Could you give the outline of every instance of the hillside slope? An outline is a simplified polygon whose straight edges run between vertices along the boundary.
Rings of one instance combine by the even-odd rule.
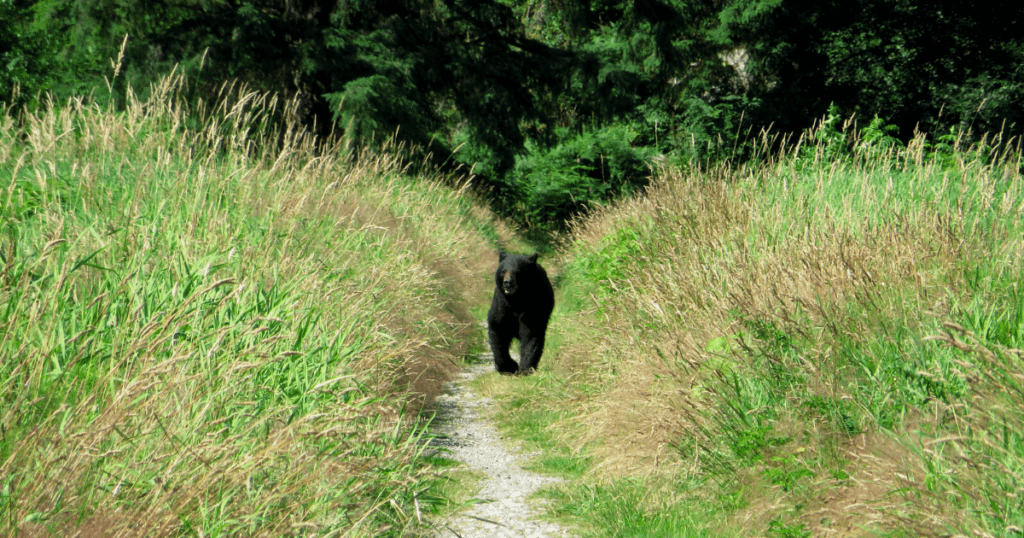
[[[987,139],[970,147],[946,136],[933,143],[921,135],[905,148],[880,135],[874,123],[862,133],[830,124],[791,145],[768,143],[756,165],[662,170],[646,194],[607,208],[578,223],[563,256],[550,359],[526,389],[498,380],[487,383],[485,393],[500,400],[507,430],[547,449],[536,465],[573,480],[548,492],[559,503],[556,512],[580,525],[591,536],[830,536],[1017,535],[1024,526],[1020,489],[1024,481],[1024,361],[1024,298],[1019,287],[1024,273],[1024,180],[1019,140]]]
[[[0,110],[0,177],[4,177],[0,245],[0,535],[279,536],[297,534],[402,535],[418,523],[415,514],[445,500],[426,492],[440,478],[421,453],[423,429],[415,411],[458,367],[482,336],[467,307],[486,295],[497,225],[491,215],[447,177],[410,176],[395,157],[361,152],[315,140],[291,123],[292,104],[226,85],[219,103],[187,103],[181,96],[187,81],[171,76],[142,103],[129,91],[124,112],[101,109],[82,99],[53,104],[39,112]]]

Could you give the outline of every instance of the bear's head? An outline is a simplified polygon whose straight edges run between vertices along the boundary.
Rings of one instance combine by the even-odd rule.
[[[499,265],[496,274],[496,284],[506,297],[514,297],[523,285],[529,286],[529,282],[534,276],[537,271],[537,253],[527,256],[506,253],[502,251],[499,255]]]

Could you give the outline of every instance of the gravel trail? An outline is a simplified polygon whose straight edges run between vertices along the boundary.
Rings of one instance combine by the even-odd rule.
[[[439,436],[431,444],[451,450],[450,457],[465,463],[468,468],[486,475],[481,488],[473,497],[481,501],[440,524],[438,536],[445,538],[548,538],[573,536],[568,531],[554,523],[535,520],[543,511],[537,505],[539,501],[529,501],[528,497],[541,487],[561,480],[523,470],[519,465],[529,456],[513,451],[488,418],[489,408],[494,404],[490,399],[478,396],[468,388],[468,382],[479,375],[494,372],[494,366],[488,355],[485,362],[468,366],[456,381],[447,385],[445,393],[437,399],[438,418],[435,423],[435,431]]]

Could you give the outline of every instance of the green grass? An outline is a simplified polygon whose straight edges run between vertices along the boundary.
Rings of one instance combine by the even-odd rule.
[[[764,144],[759,163],[699,170],[663,170],[647,194],[599,211],[578,223],[562,255],[554,338],[561,339],[538,379],[500,390],[501,416],[515,435],[552,448],[538,460],[556,460],[560,454],[584,454],[582,464],[555,493],[555,511],[572,519],[597,535],[653,535],[692,532],[657,527],[682,511],[696,530],[728,528],[740,535],[809,536],[850,528],[853,535],[1012,534],[1024,525],[1024,508],[1016,495],[1023,480],[1024,381],[1020,378],[1024,308],[1019,287],[1024,271],[1022,158],[1017,140],[990,139],[972,146],[947,138],[940,148],[919,137],[905,147],[873,145],[852,133],[843,147],[826,135]],[[694,484],[685,496],[673,488],[649,487],[643,495],[631,495],[629,485],[649,478],[651,483]]]
[[[600,469],[596,468],[591,446],[575,446],[572,440],[581,433],[574,425],[573,407],[551,403],[554,399],[588,391],[587,387],[569,386],[555,374],[542,370],[527,378],[508,378],[494,375],[480,378],[475,382],[481,393],[500,401],[496,417],[504,433],[521,442],[524,452],[541,451],[525,465],[531,470],[563,478],[566,482],[542,489],[537,495],[553,502],[550,514],[582,536],[609,537],[674,536],[686,537],[725,536],[731,535],[720,527],[713,528],[709,525],[718,512],[716,503],[701,498],[694,483],[672,483],[656,476],[641,478],[621,477],[609,480],[602,478]],[[651,501],[661,503],[657,509],[652,509]]]
[[[728,529],[712,528],[708,525],[710,516],[714,511],[712,505],[691,497],[679,499],[667,506],[652,508],[651,501],[654,496],[679,496],[678,488],[666,488],[649,480],[619,479],[606,484],[584,484],[576,486],[551,488],[544,496],[556,503],[555,514],[573,524],[581,531],[581,536],[628,538],[633,537],[666,536],[692,538],[728,536],[733,535]]]
[[[416,415],[421,372],[449,369],[471,351],[478,336],[464,305],[481,254],[494,220],[474,200],[453,190],[449,178],[404,176],[397,156],[352,153],[336,142],[315,140],[288,121],[294,105],[227,86],[222,104],[188,104],[179,96],[184,80],[173,76],[154,89],[145,104],[129,94],[124,112],[102,109],[81,98],[37,112],[0,110],[0,178],[8,178],[0,194],[0,522],[4,534],[61,535],[100,529],[127,535],[279,536],[284,534],[403,535],[421,527],[420,510],[445,510],[443,462],[422,457],[427,424]]]
[[[0,118],[0,285],[0,526],[6,534],[59,535],[107,530],[126,535],[401,535],[429,533],[429,514],[455,510],[473,478],[452,470],[450,461],[424,454],[426,423],[417,411],[431,387],[478,349],[494,259],[490,247],[510,234],[450,177],[406,176],[397,156],[364,153],[332,141],[316,141],[289,122],[293,105],[228,86],[222,104],[187,103],[180,98],[181,78],[171,78],[119,112],[75,100],[34,113],[3,110]],[[886,535],[973,534],[1008,537],[1024,526],[1024,411],[1023,347],[1024,193],[1019,144],[997,138],[967,148],[955,140],[884,147],[852,137],[813,136],[763,145],[758,164],[698,170],[662,170],[647,194],[600,210],[576,225],[559,258],[546,261],[560,293],[541,371],[524,379],[485,375],[477,389],[498,401],[503,430],[540,454],[532,468],[567,479],[544,491],[554,514],[589,536],[815,535],[831,532]]]
[[[502,404],[497,418],[504,432],[522,442],[524,450],[529,451],[544,448],[544,452],[525,464],[528,469],[569,479],[579,478],[590,466],[587,450],[572,450],[569,444],[559,436],[565,431],[555,426],[569,417],[568,411],[560,407],[547,405],[547,400],[566,388],[562,381],[555,376],[542,370],[536,374],[525,378],[512,378],[500,376],[486,376],[475,381],[478,390],[486,396],[499,398]]]

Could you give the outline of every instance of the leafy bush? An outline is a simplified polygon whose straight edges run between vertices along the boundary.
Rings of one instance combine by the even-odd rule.
[[[611,126],[570,137],[549,151],[536,149],[528,156],[519,160],[514,172],[520,195],[519,207],[515,215],[529,225],[550,228],[562,226],[571,218],[599,205],[632,193],[647,185],[650,171],[649,161],[656,151],[652,148],[632,145],[638,134],[629,126]]]

